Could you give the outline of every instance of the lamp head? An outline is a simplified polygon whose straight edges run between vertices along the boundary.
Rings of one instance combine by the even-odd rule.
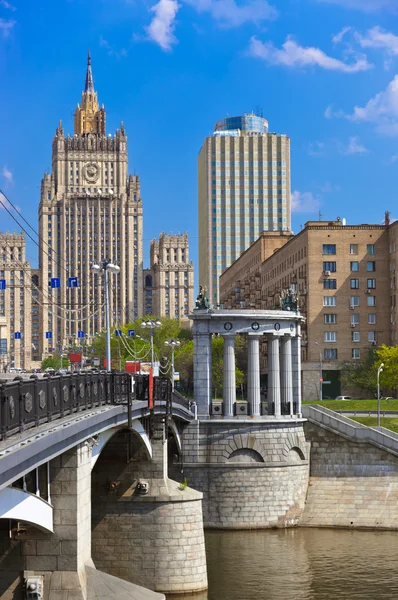
[[[94,273],[100,273],[102,270],[100,266],[96,264],[93,264],[91,268]]]

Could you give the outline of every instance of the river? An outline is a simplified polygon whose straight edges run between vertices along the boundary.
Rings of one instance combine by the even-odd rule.
[[[398,598],[398,532],[357,531],[296,528],[297,529],[254,531],[207,531],[206,543],[209,585],[208,592],[193,596],[194,600],[390,600]],[[186,597],[173,597],[173,600],[188,600]]]

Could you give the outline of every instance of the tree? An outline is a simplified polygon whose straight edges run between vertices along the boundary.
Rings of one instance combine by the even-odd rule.
[[[396,391],[398,388],[398,346],[393,346],[382,345],[376,350],[377,359],[375,363],[376,372],[382,363],[384,363],[383,370],[380,375],[380,384],[383,389],[387,390],[395,395]]]
[[[194,344],[193,340],[189,340],[181,345],[175,352],[175,365],[176,369],[180,374],[180,378],[184,385],[185,391],[189,392],[193,391],[193,364],[194,348]]]
[[[44,370],[48,368],[54,369],[55,370],[61,368],[61,358],[59,354],[55,353],[53,356],[45,358],[42,362],[41,365],[42,370]],[[69,366],[69,360],[66,358],[62,358],[62,367],[64,368],[68,368]]]
[[[373,397],[377,394],[377,371],[381,364],[384,363],[383,370],[380,375],[380,387],[386,392],[395,393],[398,388],[398,347],[383,345],[374,351],[371,348],[363,360],[347,361],[341,365],[341,377],[342,381],[345,385],[359,388],[363,391],[368,392]]]

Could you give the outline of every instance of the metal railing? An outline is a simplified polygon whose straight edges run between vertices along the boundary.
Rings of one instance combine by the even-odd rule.
[[[116,405],[125,404],[131,407],[134,401],[147,401],[149,409],[149,377],[144,375],[133,375],[125,373],[80,373],[74,374],[59,375],[40,378],[34,375],[29,379],[24,379],[17,377],[12,381],[4,381],[0,383],[0,439],[3,440],[16,433],[23,433],[25,429],[38,426],[80,411],[86,411],[104,405]],[[159,407],[166,412],[172,412],[171,393],[171,383],[169,379],[155,376],[153,388],[153,405]],[[182,396],[178,403],[191,410],[185,398]],[[134,377],[134,387],[131,380]]]

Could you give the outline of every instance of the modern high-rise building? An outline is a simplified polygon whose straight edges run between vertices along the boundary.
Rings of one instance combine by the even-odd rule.
[[[189,249],[188,234],[167,235],[161,232],[158,242],[155,238],[151,241],[150,252],[150,270],[145,270],[145,305],[146,313],[161,317],[174,318],[180,320],[187,319],[194,307],[194,265],[189,259]]]
[[[89,53],[85,85],[81,103],[75,111],[73,136],[65,135],[61,121],[56,131],[52,146],[52,173],[43,175],[39,213],[40,244],[39,261],[42,283],[43,308],[42,321],[42,350],[44,354],[65,345],[75,344],[79,332],[83,331],[86,340],[105,327],[104,290],[102,277],[92,272],[91,265],[107,258],[120,267],[120,274],[110,276],[110,308],[112,324],[121,325],[143,315],[143,231],[143,214],[139,175],[128,175],[128,161],[127,138],[123,123],[114,135],[106,134],[106,115],[104,107],[99,107],[97,93],[94,88],[90,54]]]
[[[30,265],[26,258],[26,246],[25,239],[23,234],[0,233],[0,278],[1,282],[0,291],[0,370],[8,370],[12,367],[30,369],[31,365],[32,347],[31,335],[32,331],[31,316],[32,312],[31,275]]]
[[[213,134],[207,137],[201,149],[198,160],[199,264],[199,283],[207,288],[210,301],[212,305],[219,303],[219,277],[259,236],[264,231],[291,231],[290,180],[290,140],[288,136],[268,132],[268,121],[260,116],[250,114],[237,117],[229,117],[217,122]]]

